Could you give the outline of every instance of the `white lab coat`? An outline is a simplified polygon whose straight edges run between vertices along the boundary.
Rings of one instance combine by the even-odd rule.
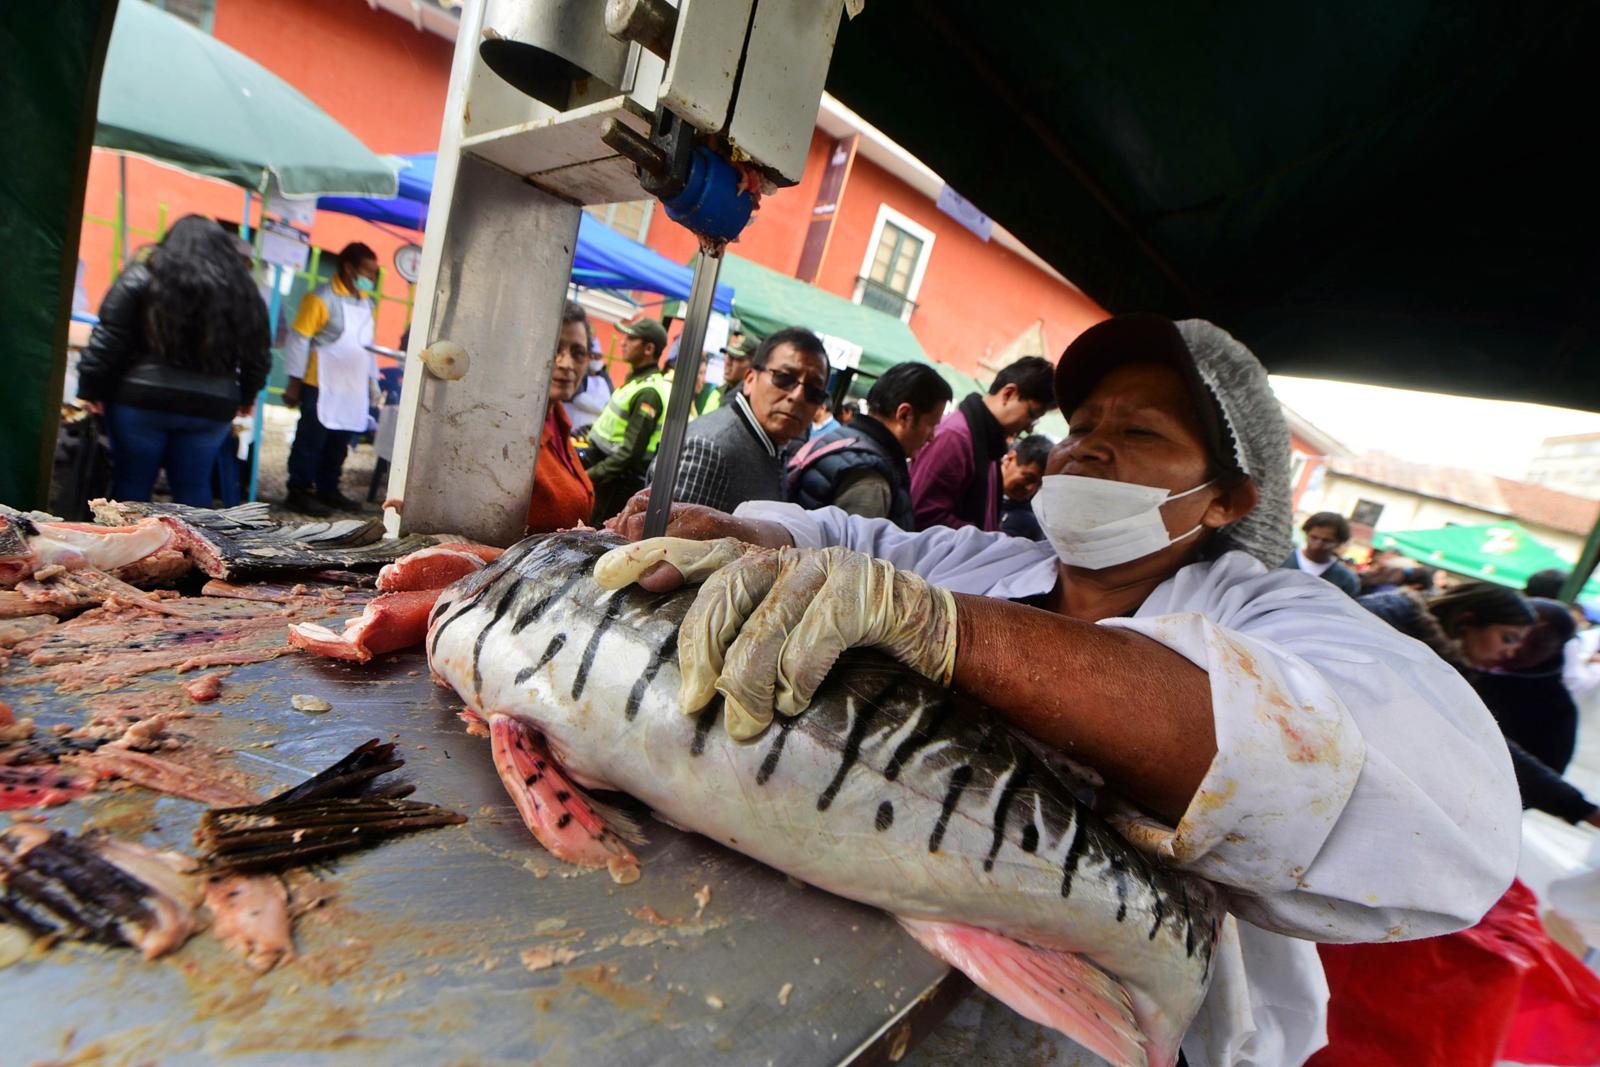
[[[1217,950],[1213,986],[1182,1046],[1191,1067],[1296,1067],[1325,1042],[1327,988],[1312,940],[1339,942],[1399,940],[1444,934],[1474,924],[1511,883],[1517,860],[1522,809],[1505,742],[1484,705],[1459,674],[1420,643],[1401,635],[1331,585],[1300,571],[1269,567],[1238,551],[1185,567],[1155,590],[1133,617],[1101,622],[1149,636],[1208,670],[1219,752],[1177,829],[1142,816],[1118,824],[1132,842],[1222,887],[1233,912]],[[1015,599],[1049,592],[1058,578],[1052,546],[968,528],[907,533],[889,522],[765,502],[742,505],[736,514],[780,521],[800,547],[844,546],[874,555],[952,591]]]

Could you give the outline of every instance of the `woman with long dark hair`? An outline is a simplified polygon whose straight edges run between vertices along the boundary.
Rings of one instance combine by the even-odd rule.
[[[249,415],[270,368],[269,332],[264,304],[232,236],[213,220],[192,214],[177,221],[148,259],[126,266],[101,303],[100,320],[80,361],[78,395],[92,410],[106,414],[113,451],[113,496],[126,501],[149,501],[158,472],[164,468],[174,500],[185,505],[208,506],[212,503],[212,474],[220,446],[235,415]]]

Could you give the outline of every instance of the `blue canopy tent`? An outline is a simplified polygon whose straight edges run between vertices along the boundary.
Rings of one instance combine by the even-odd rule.
[[[616,232],[585,213],[581,216],[572,276],[574,283],[591,287],[648,291],[683,300],[688,298],[692,282],[692,268],[675,263],[651,249]],[[398,175],[398,194],[395,198],[323,197],[318,199],[318,208],[419,231],[424,230],[433,181],[436,156],[433,152],[397,157],[405,163]],[[734,290],[728,285],[718,285],[712,307],[725,314],[732,311]]]

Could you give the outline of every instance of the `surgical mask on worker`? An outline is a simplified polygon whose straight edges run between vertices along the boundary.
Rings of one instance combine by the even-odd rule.
[[[376,285],[375,281],[364,276],[358,276],[355,283],[358,290],[363,293],[373,293],[376,289]]]
[[[1202,523],[1175,537],[1168,535],[1160,510],[1165,503],[1186,497],[1213,484],[1211,479],[1187,491],[1171,494],[1163,488],[1068,474],[1045,476],[1032,503],[1033,512],[1060,559],[1069,566],[1098,570],[1143,558],[1196,534],[1202,529]]]

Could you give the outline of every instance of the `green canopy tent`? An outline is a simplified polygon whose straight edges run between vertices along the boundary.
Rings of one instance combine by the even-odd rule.
[[[265,194],[273,187],[290,197],[337,195],[393,197],[397,189],[396,166],[375,153],[295,88],[253,60],[197,28],[144,2],[119,4],[101,85],[95,144],[145,156]]]
[[[1376,534],[1372,542],[1376,549],[1394,549],[1422,563],[1460,575],[1521,589],[1529,576],[1538,571],[1550,569],[1569,571],[1574,566],[1516,522],[1506,522],[1481,525],[1448,526],[1444,528]],[[1584,598],[1600,598],[1600,582],[1590,580],[1578,594]]]
[[[747,330],[759,337],[796,324],[861,346],[859,370],[861,374],[876,377],[895,364],[908,361],[931,362],[907,324],[895,316],[857,304],[792,277],[730,254],[725,257],[718,280],[733,287],[735,294],[734,311]]]

